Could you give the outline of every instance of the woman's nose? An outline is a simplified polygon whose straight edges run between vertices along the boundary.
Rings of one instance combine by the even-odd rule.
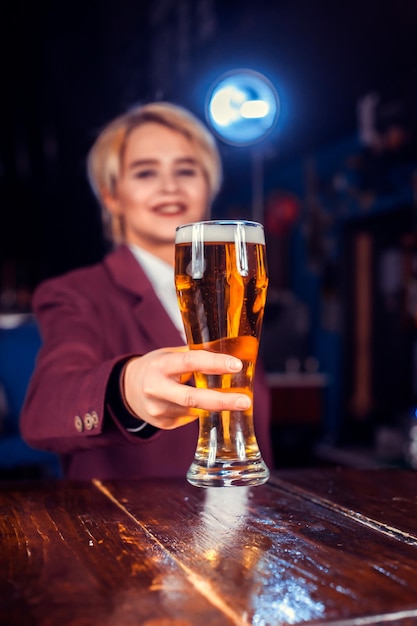
[[[179,186],[177,178],[174,173],[168,172],[167,172],[162,175],[161,179],[162,189],[167,192],[172,192],[177,191]]]

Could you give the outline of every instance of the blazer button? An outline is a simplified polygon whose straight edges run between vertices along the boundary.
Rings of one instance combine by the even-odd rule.
[[[90,413],[86,413],[84,417],[84,425],[87,431],[88,430],[89,431],[93,429],[94,425],[94,421],[92,416]]]
[[[82,432],[84,427],[83,422],[80,416],[78,415],[76,415],[74,419],[74,423],[75,427],[78,432]]]
[[[93,422],[93,426],[96,427],[98,426],[99,422],[99,420],[98,415],[96,411],[92,411],[91,414],[91,415]]]

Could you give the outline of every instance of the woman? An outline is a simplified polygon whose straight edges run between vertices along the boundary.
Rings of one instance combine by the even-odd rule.
[[[194,408],[217,411],[247,408],[250,401],[246,395],[198,389],[186,383],[195,370],[216,374],[239,371],[241,361],[227,355],[186,349],[174,285],[175,230],[178,225],[208,218],[212,201],[219,189],[221,177],[220,159],[214,140],[206,128],[186,110],[168,103],[153,103],[136,108],[114,120],[101,133],[90,151],[88,165],[90,183],[101,204],[105,223],[109,226],[115,248],[102,262],[44,282],[35,292],[33,306],[41,331],[43,342],[21,416],[21,433],[29,445],[58,453],[62,459],[64,475],[69,478],[112,478],[152,476],[185,476],[195,452],[198,430]],[[272,460],[269,441],[268,392],[259,375],[255,385],[255,422],[259,444],[265,461],[271,466]]]

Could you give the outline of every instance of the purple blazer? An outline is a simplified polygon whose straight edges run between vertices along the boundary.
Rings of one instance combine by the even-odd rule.
[[[128,248],[122,245],[94,266],[75,270],[63,276],[46,281],[37,288],[33,300],[33,308],[40,327],[42,344],[27,392],[20,423],[22,436],[30,446],[58,453],[61,457],[65,477],[73,479],[104,479],[173,476],[184,477],[194,455],[198,433],[197,422],[170,431],[160,430],[146,439],[127,432],[120,424],[108,404],[110,377],[115,367],[128,356],[143,354],[158,348],[182,345],[183,340],[159,300],[150,282]],[[264,460],[272,468],[269,413],[269,392],[259,363],[255,382],[254,397],[255,430]]]

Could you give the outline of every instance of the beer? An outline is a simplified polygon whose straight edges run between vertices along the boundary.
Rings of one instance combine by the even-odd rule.
[[[178,298],[189,349],[200,349],[231,354],[241,359],[244,368],[236,374],[208,375],[201,372],[194,372],[196,386],[228,392],[244,392],[253,399],[253,383],[268,282],[264,233],[262,226],[253,222],[202,222],[177,228],[175,280]],[[218,468],[231,467],[237,463],[239,476],[243,475],[249,468],[252,473],[267,471],[260,454],[254,433],[252,407],[246,411],[223,411],[219,413],[200,411],[200,427],[194,471],[201,474],[203,466],[208,483],[212,484],[207,476],[213,475]],[[258,479],[252,476],[252,485]]]

